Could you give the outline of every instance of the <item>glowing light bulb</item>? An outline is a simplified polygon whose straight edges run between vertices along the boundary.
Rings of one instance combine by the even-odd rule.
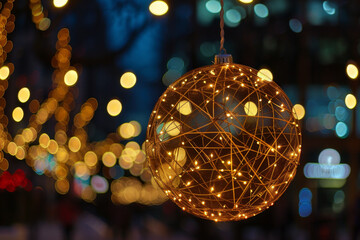
[[[168,4],[165,1],[157,0],[155,1],[154,1],[150,4],[149,9],[152,14],[157,16],[161,16],[167,13],[169,9],[169,8]]]
[[[253,2],[253,0],[237,0],[242,3],[248,4]]]

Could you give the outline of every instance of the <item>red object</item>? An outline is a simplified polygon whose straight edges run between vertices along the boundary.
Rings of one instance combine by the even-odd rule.
[[[1,176],[0,177],[0,190],[4,190],[5,189],[9,192],[13,192],[19,187],[23,188],[27,191],[30,191],[32,188],[32,184],[30,180],[26,178],[26,176],[23,170],[19,169],[17,169],[13,175],[7,171],[3,172]]]

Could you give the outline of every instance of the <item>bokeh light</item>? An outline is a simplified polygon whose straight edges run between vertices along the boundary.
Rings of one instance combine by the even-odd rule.
[[[304,118],[305,114],[305,108],[300,104],[295,104],[293,107],[293,114],[296,119],[300,120]]]
[[[157,16],[161,16],[167,13],[169,9],[169,8],[168,4],[164,1],[160,0],[155,0],[157,1],[153,1],[149,6],[149,9],[152,14]]]
[[[249,116],[256,116],[258,111],[258,109],[255,103],[250,101],[244,104],[244,109],[245,113]]]
[[[233,27],[234,27],[238,26],[241,20],[241,15],[239,11],[235,9],[230,9],[225,12],[225,22],[228,26]]]
[[[188,115],[192,113],[192,107],[190,102],[186,100],[182,100],[184,101],[180,101],[177,105],[176,108],[180,113],[180,114],[184,115]]]
[[[169,86],[171,84],[176,80],[182,76],[181,72],[175,69],[169,69],[163,76],[162,81],[165,86]]]
[[[184,69],[185,65],[185,63],[183,59],[179,57],[173,57],[167,62],[167,66],[168,70],[173,70],[182,71]]]
[[[48,18],[42,18],[38,25],[38,29],[42,31],[44,31],[48,30],[51,24],[51,20]]]
[[[88,151],[84,156],[84,161],[86,165],[90,167],[94,167],[97,164],[98,160],[96,153],[92,151]]]
[[[253,0],[237,0],[242,3],[248,4],[253,2]]]
[[[69,149],[73,152],[78,152],[80,150],[81,146],[81,142],[78,137],[74,136],[75,137],[71,137],[69,140],[68,145]]]
[[[133,137],[136,131],[135,126],[130,123],[126,123],[122,124],[119,128],[119,134],[122,138],[127,139]]]
[[[67,149],[65,147],[61,146],[60,146],[57,153],[56,154],[56,160],[60,163],[64,163],[68,161],[69,157],[69,153]]]
[[[317,179],[322,179],[327,180],[331,179],[342,180],[346,179],[350,175],[351,169],[350,165],[346,164],[340,164],[341,158],[340,153],[336,150],[331,148],[327,148],[322,151],[319,155],[318,160],[319,163],[306,163],[304,167],[304,174],[306,178]],[[342,181],[338,182],[332,182],[326,183],[324,182],[320,183],[325,187],[340,187],[345,183]]]
[[[349,110],[342,106],[337,106],[335,109],[335,116],[338,121],[344,121],[344,123],[347,119],[349,115]]]
[[[69,70],[65,75],[64,77],[64,81],[67,86],[71,86],[75,85],[78,79],[78,73],[74,70]]]
[[[292,31],[296,33],[300,33],[302,31],[303,27],[301,22],[297,19],[294,18],[289,21],[289,26]]]
[[[47,149],[49,153],[54,155],[58,152],[59,146],[58,148],[58,143],[54,140],[53,139],[49,141],[49,144]]]
[[[302,188],[299,193],[299,200],[302,201],[307,200],[311,200],[312,198],[312,193],[310,189],[308,188]]]
[[[116,157],[114,153],[110,152],[105,152],[102,157],[102,161],[105,166],[108,167],[113,167],[116,163]]]
[[[64,194],[68,193],[69,189],[70,189],[70,185],[68,180],[66,179],[60,179],[55,182],[55,187],[56,191],[60,194]]]
[[[176,136],[180,134],[181,130],[181,124],[179,122],[175,121],[171,121],[173,120],[166,122],[163,129],[165,133],[171,136]]]
[[[135,121],[130,121],[129,123],[134,126],[135,131],[133,135],[133,137],[136,137],[140,135],[142,128],[139,122]]]
[[[329,149],[325,149],[319,154],[318,161],[319,163],[325,165],[335,165],[339,164],[341,159],[340,155],[338,151],[334,149],[328,148]]]
[[[349,109],[353,109],[355,108],[357,104],[357,100],[355,96],[353,94],[350,94],[346,95],[345,99],[345,103],[346,105]]]
[[[358,77],[359,73],[358,67],[353,64],[348,64],[346,68],[346,72],[349,78],[354,79],[356,79]]]
[[[257,16],[261,18],[265,18],[268,17],[269,13],[269,11],[266,5],[259,3],[254,6],[254,11]]]
[[[50,137],[45,133],[44,133],[40,135],[39,140],[39,145],[44,148],[47,148],[49,146],[50,142]]]
[[[101,193],[99,194],[105,193],[107,192],[109,188],[109,184],[107,180],[103,177],[98,175],[96,175],[91,178],[91,186],[96,193]]]
[[[336,8],[333,2],[331,1],[324,1],[323,4],[323,9],[326,13],[330,15],[334,15],[336,12]]]
[[[259,70],[257,74],[258,77],[264,80],[269,81],[273,81],[273,76],[272,72],[269,69],[263,68]]]
[[[90,203],[94,201],[95,200],[97,195],[93,188],[87,185],[86,184],[82,190],[80,195],[83,200]]]
[[[10,70],[8,66],[5,65],[1,67],[0,70],[0,80],[4,80],[8,78],[10,74]]]
[[[335,127],[335,131],[337,136],[341,138],[343,138],[347,137],[348,133],[348,127],[346,123],[342,122],[338,122]]]
[[[89,176],[89,170],[85,163],[81,161],[79,161],[75,163],[73,167],[74,168],[76,177],[82,178],[83,179],[87,179]]]
[[[119,115],[121,113],[122,109],[122,105],[120,101],[116,99],[112,99],[107,105],[107,111],[109,115],[114,117]]]
[[[53,4],[56,8],[60,8],[65,6],[68,2],[68,0],[53,0]]]
[[[12,114],[12,118],[13,116],[14,121],[19,122],[23,119],[24,115],[24,112],[22,108],[21,107],[17,107],[13,110]]]
[[[206,2],[205,6],[207,10],[211,13],[219,13],[221,9],[221,6],[219,1],[215,0],[210,0]]]
[[[299,204],[299,215],[304,218],[310,216],[312,212],[312,208],[311,201],[300,201]]]
[[[120,79],[120,83],[123,88],[128,89],[129,89],[135,86],[137,79],[135,74],[131,72],[127,72],[123,74]]]
[[[24,103],[28,101],[30,97],[30,90],[28,88],[24,87],[25,88],[20,89],[18,93],[18,98],[21,103]]]

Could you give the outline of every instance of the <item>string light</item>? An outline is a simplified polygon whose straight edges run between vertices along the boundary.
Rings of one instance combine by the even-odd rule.
[[[221,0],[220,23],[220,54],[215,57],[215,64],[190,71],[168,87],[156,104],[150,117],[147,132],[146,149],[149,165],[155,181],[168,197],[183,210],[199,217],[217,222],[240,220],[254,216],[268,208],[284,193],[295,175],[301,152],[301,133],[298,121],[294,116],[291,102],[279,86],[273,80],[269,70],[258,71],[246,66],[232,63],[232,59],[224,47],[224,19],[223,0]]]
[[[257,76],[257,71],[246,66],[231,64],[217,64],[197,69],[186,74],[169,87],[158,101],[150,118],[147,136],[147,152],[149,159],[149,164],[155,179],[169,197],[186,211],[203,218],[219,221],[238,220],[258,214],[274,203],[286,189],[293,178],[298,164],[301,148],[301,137],[299,125],[293,115],[291,103],[283,91],[272,81],[263,80]],[[183,101],[191,106],[192,112],[187,115],[178,110],[176,106]],[[191,203],[187,199],[192,199]]]

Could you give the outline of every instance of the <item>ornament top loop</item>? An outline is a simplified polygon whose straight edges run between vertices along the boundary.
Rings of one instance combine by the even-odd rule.
[[[218,54],[220,55],[215,55],[215,59],[214,64],[218,64],[233,63],[233,59],[231,54]]]

